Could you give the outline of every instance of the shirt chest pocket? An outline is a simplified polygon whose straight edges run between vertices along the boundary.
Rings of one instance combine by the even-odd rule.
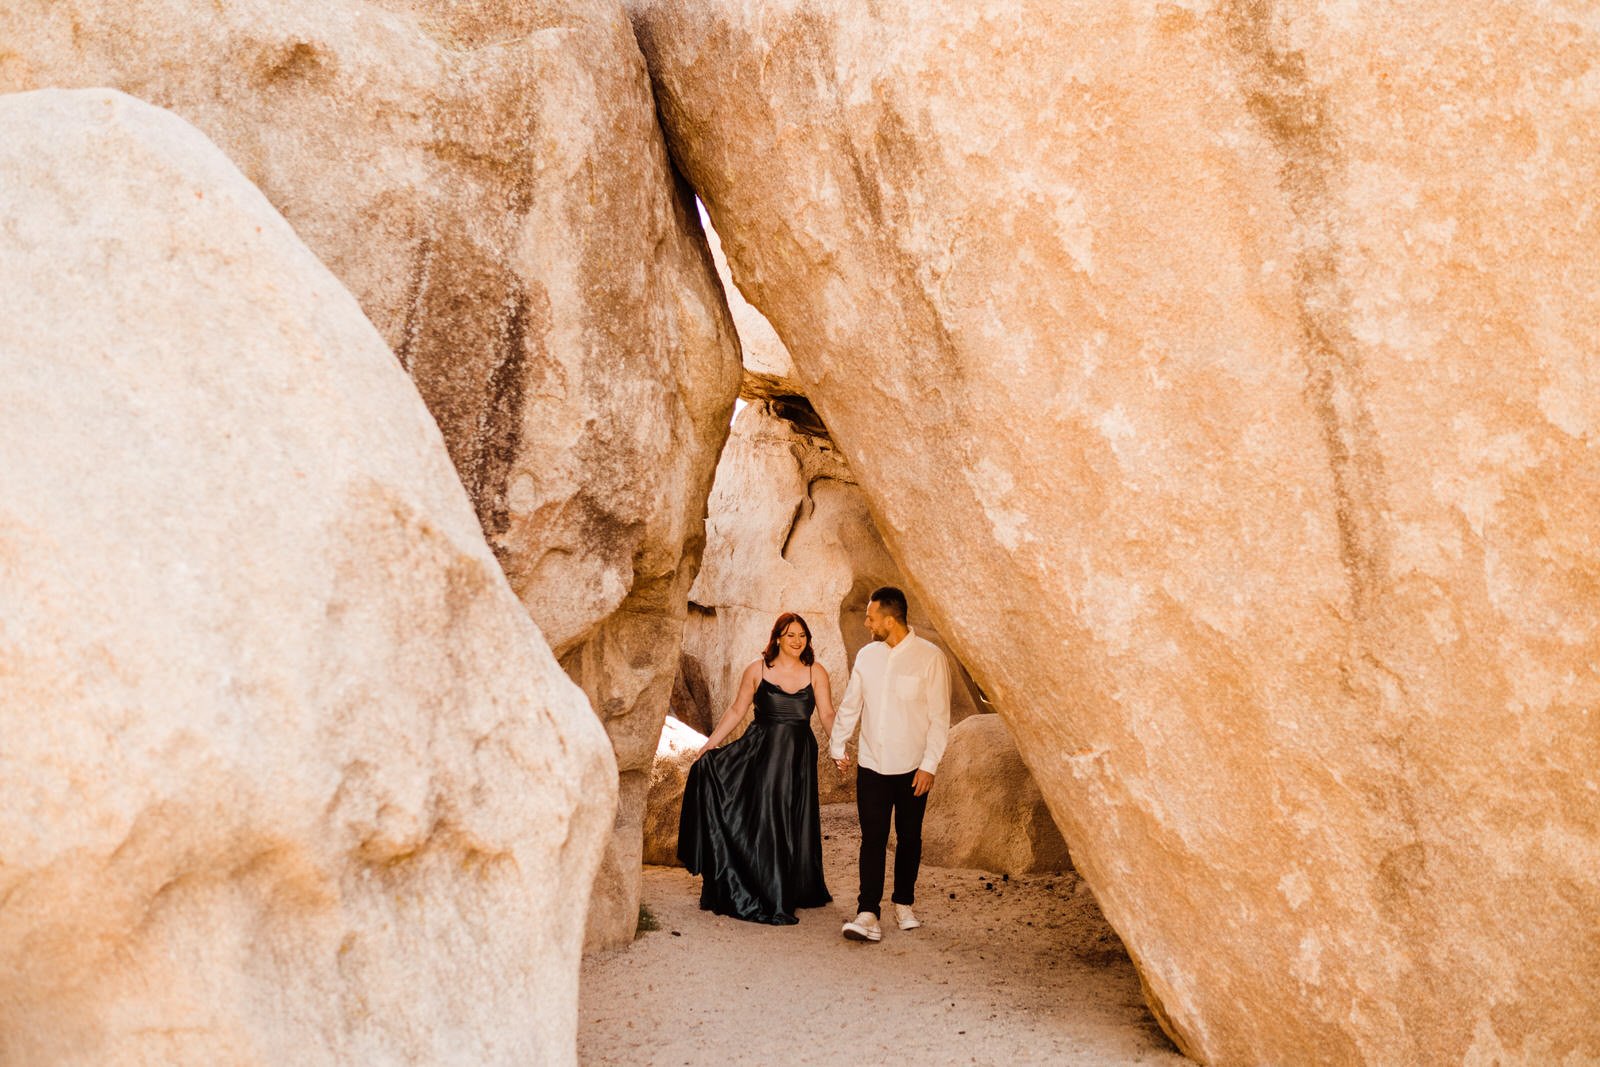
[[[902,703],[914,703],[920,699],[923,689],[923,680],[915,676],[896,676],[891,679],[892,690],[897,700]]]

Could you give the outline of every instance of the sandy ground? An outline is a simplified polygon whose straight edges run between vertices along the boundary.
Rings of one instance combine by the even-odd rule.
[[[833,905],[801,912],[797,926],[769,927],[720,917],[698,910],[699,879],[678,868],[646,867],[643,899],[661,928],[641,935],[631,946],[588,956],[582,968],[578,1051],[581,1064],[812,1064],[887,1063],[946,1064],[1187,1065],[1155,1025],[1142,1000],[1133,966],[1082,881],[1073,874],[1002,879],[971,870],[922,867],[917,910],[926,926],[904,934],[888,923],[880,944],[845,942],[839,926],[854,914],[858,834],[853,804],[823,807],[824,859]]]

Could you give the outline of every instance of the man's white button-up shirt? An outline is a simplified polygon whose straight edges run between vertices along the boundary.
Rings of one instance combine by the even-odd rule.
[[[859,764],[885,776],[919,770],[935,773],[945,749],[950,719],[950,672],[946,657],[937,646],[911,631],[894,648],[879,640],[866,645],[858,654],[832,730],[830,749],[834,759],[843,758],[848,741],[860,720]]]

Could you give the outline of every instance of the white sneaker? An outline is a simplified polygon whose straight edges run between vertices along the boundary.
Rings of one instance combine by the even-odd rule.
[[[843,936],[849,940],[868,942],[877,942],[881,940],[882,933],[877,916],[868,912],[860,912],[854,921],[845,923],[842,930]]]
[[[921,927],[922,923],[914,914],[910,906],[896,903],[894,907],[898,926],[900,930],[905,931]]]

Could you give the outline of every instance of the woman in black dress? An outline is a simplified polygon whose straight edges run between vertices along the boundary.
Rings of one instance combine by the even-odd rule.
[[[691,874],[703,874],[700,908],[749,921],[781,925],[797,923],[794,909],[827,905],[832,900],[823,877],[817,779],[817,746],[809,718],[819,712],[825,737],[835,718],[828,673],[814,661],[809,628],[800,616],[787,612],[778,618],[762,657],[745,668],[736,697],[690,767],[681,812],[677,855]],[[738,740],[718,749],[754,703],[755,721]]]

